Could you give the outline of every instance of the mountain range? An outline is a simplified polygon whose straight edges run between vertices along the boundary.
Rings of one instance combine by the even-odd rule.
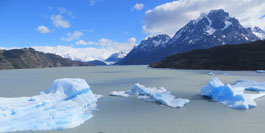
[[[96,66],[103,66],[108,65],[106,63],[99,60],[94,60],[92,61],[88,61],[87,64],[90,64]]]
[[[203,14],[196,20],[192,20],[183,27],[177,31],[175,35],[171,38],[167,35],[159,35],[148,38],[142,41],[139,45],[134,47],[127,55],[124,59],[123,59],[115,64],[120,65],[128,65],[149,64],[160,61],[162,59],[173,54],[186,52],[191,51],[197,49],[206,49],[214,47],[228,44],[230,45],[246,43],[264,39],[265,35],[265,32],[261,29],[257,27],[253,28],[254,29],[243,27],[236,18],[228,16],[230,15],[222,9],[217,10],[212,10],[207,14]]]
[[[38,68],[57,67],[76,66],[90,66],[90,64],[84,62],[74,61],[71,60],[66,58],[61,58],[63,57],[53,54],[46,53],[35,51],[34,49],[30,48],[26,48],[22,49],[4,50],[0,50],[0,69],[15,69],[34,68]]]
[[[118,53],[114,53],[108,57],[105,61],[108,62],[117,62],[124,58],[127,54],[127,52],[123,51],[122,51]]]

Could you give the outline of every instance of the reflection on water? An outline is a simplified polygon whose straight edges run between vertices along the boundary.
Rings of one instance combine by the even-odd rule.
[[[264,122],[265,120],[265,98],[257,99],[258,107],[248,110],[237,110],[231,109],[222,104],[216,103],[204,98],[199,95],[200,89],[207,84],[210,79],[215,76],[207,75],[211,70],[202,70],[198,71],[188,70],[156,69],[147,68],[146,66],[102,66],[98,67],[82,67],[60,68],[37,69],[17,70],[0,70],[0,97],[7,97],[30,96],[35,95],[48,88],[54,79],[63,78],[83,78],[89,83],[94,93],[106,96],[98,102],[98,107],[99,111],[93,113],[94,117],[78,127],[71,129],[60,131],[52,131],[55,132],[73,132],[96,133],[100,132],[109,133],[172,133],[180,132],[201,133],[208,133],[217,132],[215,133],[232,132],[234,133],[245,132],[259,133],[265,130]],[[186,107],[178,109],[151,103],[145,102],[134,97],[125,98],[119,97],[109,97],[108,93],[114,90],[127,90],[138,82],[149,87],[159,87],[163,86],[172,92],[172,94],[178,97],[190,99],[191,101]],[[217,77],[225,83],[231,83],[238,79],[246,79],[260,81],[265,81],[265,74],[258,74],[253,71],[227,72],[218,71]],[[229,72],[229,76],[222,75]]]

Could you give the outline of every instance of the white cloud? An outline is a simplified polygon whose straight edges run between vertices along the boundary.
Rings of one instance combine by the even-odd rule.
[[[106,38],[101,38],[103,39],[98,40],[98,42],[88,41],[80,40],[75,42],[76,45],[98,45],[104,47],[110,47],[117,46],[125,44],[131,45],[135,45],[136,43],[136,38],[132,37],[130,38],[129,38],[127,43],[122,43],[113,41]]]
[[[128,43],[130,44],[134,44],[135,46],[136,42],[136,38],[132,37],[128,39]]]
[[[77,40],[75,44],[78,45],[92,45],[97,43],[92,41],[87,41],[87,42],[83,40],[79,40],[78,42]]]
[[[128,42],[123,43],[117,42],[104,38],[102,39],[101,39],[95,44],[102,46],[99,48],[88,47],[84,48],[75,48],[71,46],[35,46],[31,47],[37,50],[40,51],[47,53],[52,53],[65,57],[69,58],[74,59],[85,61],[98,60],[104,60],[110,56],[111,54],[116,53],[122,51],[129,51],[134,47],[135,43],[136,40],[132,38],[128,39]],[[88,42],[82,41],[79,42],[87,44],[86,43]]]
[[[61,14],[66,14],[72,17],[73,19],[74,17],[74,16],[72,12],[64,8],[58,8],[58,12]]]
[[[228,12],[232,17],[236,17],[240,21],[243,26],[249,27],[258,26],[263,29],[265,29],[265,19],[259,18],[264,15],[265,9],[265,0],[177,0],[179,1],[174,1],[157,6],[153,9],[146,11],[144,19],[144,24],[142,28],[145,33],[152,34],[161,34],[165,33],[173,36],[178,29],[179,29],[191,20],[197,18],[202,13],[206,13],[213,9],[219,9],[221,8]]]
[[[94,5],[98,2],[102,2],[104,0],[88,0],[89,3],[92,7]]]
[[[68,58],[75,60],[89,61],[94,60],[104,60],[109,55],[111,51],[109,51],[105,49],[87,48],[76,48],[69,46],[62,46],[58,45],[60,46],[37,46],[31,47],[39,51],[41,51],[47,53],[53,53],[59,55],[63,57]]]
[[[4,47],[0,47],[0,50],[7,50],[18,49],[22,49],[19,47],[8,47],[10,48]]]
[[[37,31],[43,34],[48,33],[50,32],[49,28],[43,25],[39,26],[38,25]]]
[[[133,7],[132,10],[138,10],[138,11],[143,9],[144,5],[145,4],[140,3],[136,3]]]
[[[52,15],[51,18],[53,25],[58,28],[60,27],[65,28],[69,28],[70,26],[69,22],[66,20],[64,20],[62,15],[55,15],[57,16]]]
[[[64,41],[70,42],[70,41],[79,39],[83,34],[82,32],[78,31],[74,31],[73,33],[69,33],[65,34],[68,36],[66,38],[62,37],[61,40]]]

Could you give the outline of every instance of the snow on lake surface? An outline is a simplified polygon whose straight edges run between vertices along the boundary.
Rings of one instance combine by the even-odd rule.
[[[239,80],[237,81],[233,84],[224,84],[217,78],[213,78],[208,84],[208,85],[202,88],[200,93],[203,97],[204,96],[211,98],[214,101],[216,101],[224,104],[232,108],[239,109],[247,109],[252,108],[257,106],[256,102],[254,100],[265,95],[265,82],[259,82],[244,80]],[[246,91],[256,91],[260,93],[254,94],[248,94],[243,92]]]
[[[50,88],[42,92],[38,95],[31,97],[7,98],[0,98],[0,132],[21,131],[26,131],[33,130],[31,131],[42,130],[54,130],[72,128],[78,126],[83,123],[87,120],[93,117],[92,111],[96,109],[97,103],[96,105],[97,100],[100,96],[93,94],[89,86],[85,80],[81,79],[56,79]]]
[[[147,102],[156,102],[170,107],[177,108],[184,107],[184,105],[190,102],[188,99],[175,98],[175,96],[171,94],[171,92],[167,90],[163,87],[159,88],[159,89],[154,87],[152,88],[145,87],[145,86],[138,83],[136,83],[130,90],[124,91],[118,91],[120,92],[114,91],[109,94],[112,96],[120,96],[127,97],[131,95],[134,95],[138,97],[138,99],[141,99]]]
[[[109,133],[173,133],[177,132],[184,133],[221,133],[225,132],[230,133],[261,133],[265,131],[264,120],[265,122],[265,96],[255,100],[258,106],[247,110],[240,110],[232,109],[222,104],[210,100],[201,96],[199,91],[214,77],[207,74],[213,70],[185,70],[163,69],[152,69],[145,66],[97,66],[95,67],[76,67],[54,68],[40,69],[0,70],[0,97],[25,97],[37,95],[45,89],[49,88],[51,84],[55,79],[59,79],[64,77],[69,78],[78,78],[85,79],[92,89],[93,93],[105,95],[102,99],[97,101],[97,107],[98,111],[93,112],[94,117],[86,121],[78,127],[57,131],[47,131],[54,133],[98,133],[100,132]],[[148,87],[159,87],[163,86],[175,96],[186,99],[190,99],[191,102],[186,105],[182,108],[177,109],[146,102],[131,96],[125,98],[108,96],[111,91],[126,91],[132,87],[136,83],[140,83]],[[219,78],[224,84],[231,83],[239,79],[246,79],[259,82],[265,81],[265,75],[251,71],[218,71],[218,74],[214,76]],[[223,73],[229,73],[229,76],[224,76]]]

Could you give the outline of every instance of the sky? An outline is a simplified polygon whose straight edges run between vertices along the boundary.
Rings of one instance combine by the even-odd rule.
[[[0,0],[0,48],[6,49],[13,48],[18,48],[31,47],[44,52],[54,53],[65,57],[69,57],[73,59],[80,59],[86,61],[97,59],[104,60],[113,53],[121,51],[129,51],[135,46],[140,43],[142,39],[159,34],[167,34],[172,37],[176,32],[179,29],[191,20],[199,17],[201,13],[206,13],[213,9],[219,9],[221,8],[230,13],[231,17],[237,17],[243,26],[248,27],[258,26],[265,30],[265,0],[172,0],[22,0]]]

